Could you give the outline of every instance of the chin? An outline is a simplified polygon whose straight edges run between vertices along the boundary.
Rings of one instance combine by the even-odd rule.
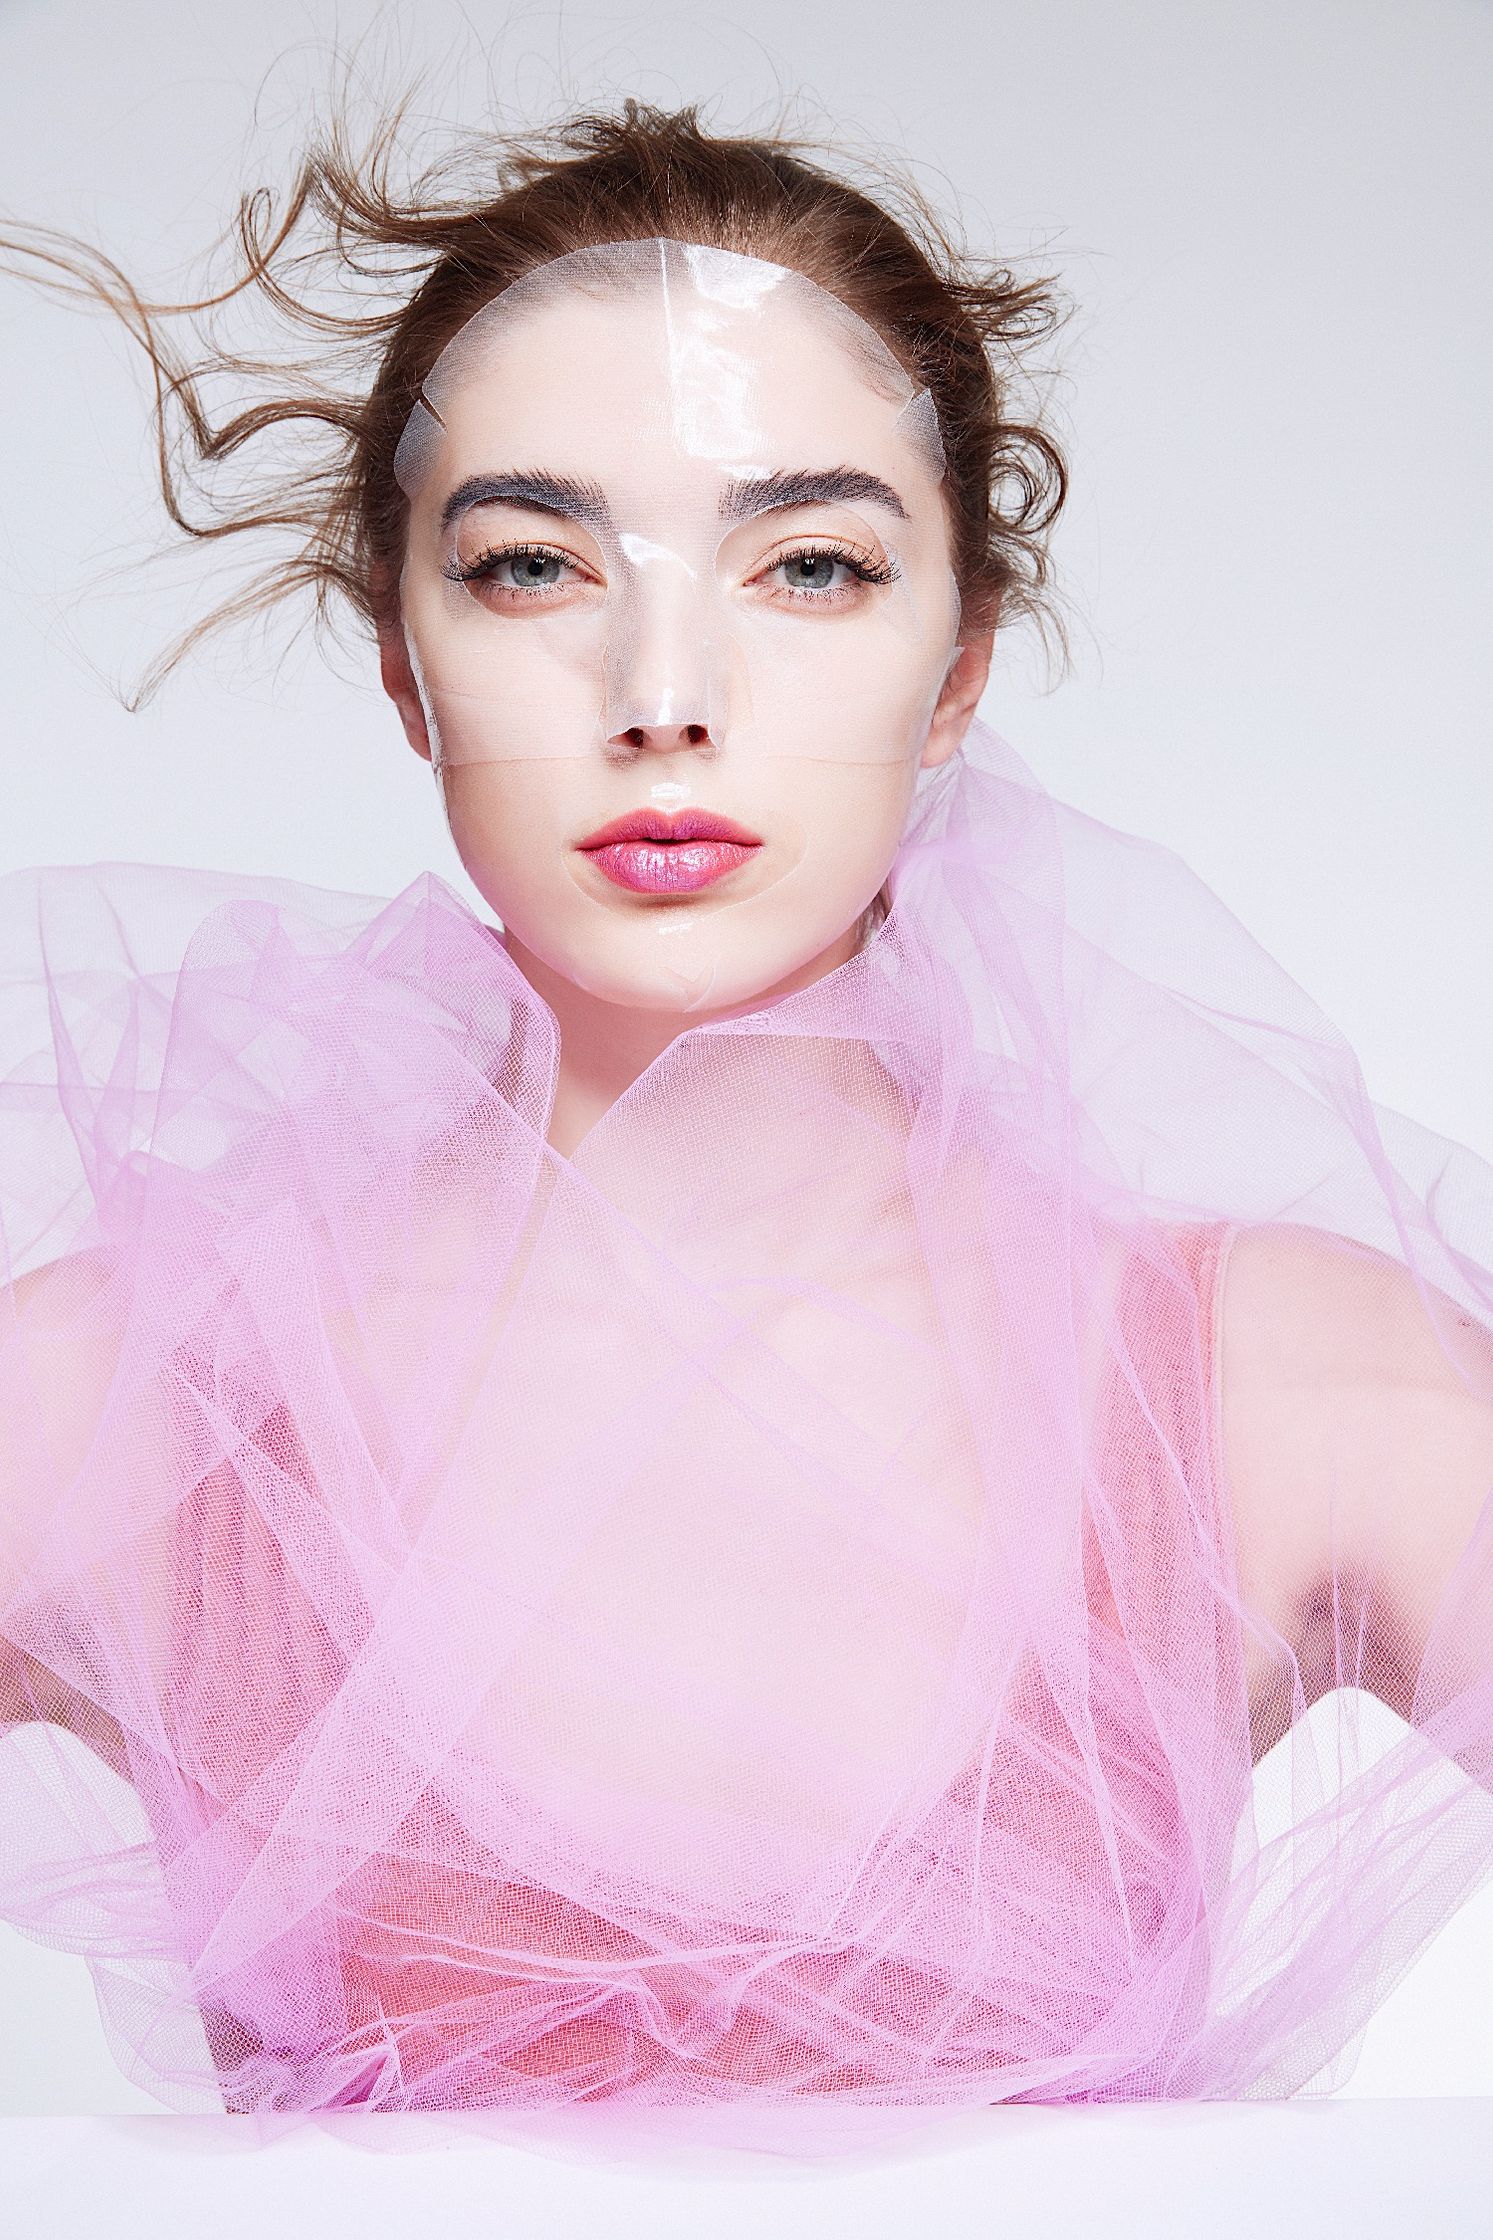
[[[680,1015],[686,1024],[690,1015],[744,1008],[769,999],[777,989],[810,967],[834,935],[818,940],[801,926],[791,929],[798,938],[765,940],[760,926],[752,937],[745,926],[730,926],[730,913],[689,924],[662,918],[629,927],[621,939],[572,948],[569,954],[550,952],[546,961],[587,995],[625,1009]]]
[[[738,960],[712,953],[701,944],[675,956],[597,966],[593,963],[566,967],[567,976],[588,994],[624,1009],[679,1015],[686,1021],[692,1013],[711,1014],[725,1008],[747,1005],[768,993],[784,975],[773,968],[746,970]]]

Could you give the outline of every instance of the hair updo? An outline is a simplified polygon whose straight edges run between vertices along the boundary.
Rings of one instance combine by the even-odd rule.
[[[100,301],[119,316],[146,353],[154,376],[157,456],[162,497],[177,529],[203,541],[267,531],[290,547],[158,656],[128,702],[140,707],[199,637],[308,591],[320,625],[345,606],[371,630],[390,619],[402,562],[408,503],[393,474],[394,451],[425,376],[446,343],[484,303],[539,264],[604,241],[673,237],[760,258],[801,272],[866,319],[935,404],[944,450],[953,564],[967,632],[1026,616],[1064,636],[1049,590],[1048,536],[1068,489],[1064,455],[1031,403],[1030,353],[1062,323],[1067,304],[1050,278],[1019,281],[1007,267],[982,265],[957,249],[919,189],[883,164],[869,192],[847,177],[848,161],[781,131],[733,138],[704,128],[696,104],[669,111],[627,99],[614,114],[579,114],[538,133],[472,132],[402,187],[394,181],[407,105],[402,103],[360,151],[337,117],[312,140],[281,208],[265,186],[245,194],[223,240],[234,262],[226,284],[187,302],[147,300],[104,252],[45,228],[0,229],[0,261],[62,296]],[[246,305],[271,312],[298,347],[273,359],[222,338],[221,322]],[[258,441],[275,431],[280,455],[267,466]]]

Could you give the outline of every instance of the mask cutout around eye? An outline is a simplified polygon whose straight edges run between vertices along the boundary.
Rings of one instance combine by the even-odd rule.
[[[411,506],[401,600],[439,765],[620,754],[683,740],[718,754],[877,763],[915,758],[958,647],[959,607],[942,507],[943,454],[934,407],[866,321],[803,275],[753,257],[662,239],[603,245],[552,261],[516,282],[469,319],[433,365],[398,447],[395,470]]]

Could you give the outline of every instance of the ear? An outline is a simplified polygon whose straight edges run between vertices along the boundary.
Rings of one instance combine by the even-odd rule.
[[[922,768],[936,767],[950,759],[963,740],[989,678],[995,629],[993,625],[962,641],[948,673],[934,711],[921,760]]]
[[[425,759],[430,761],[432,752],[425,712],[416,687],[402,625],[397,608],[382,615],[378,625],[381,682],[398,711],[409,745]]]

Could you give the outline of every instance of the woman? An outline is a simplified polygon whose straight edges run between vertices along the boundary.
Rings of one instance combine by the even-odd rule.
[[[1477,1160],[1372,1107],[1340,1039],[1179,865],[1056,804],[975,717],[996,627],[1041,609],[1063,460],[1017,403],[1020,353],[1052,326],[1050,292],[962,265],[923,211],[867,196],[795,150],[630,105],[499,159],[499,192],[391,194],[385,168],[322,153],[279,229],[244,205],[245,274],[348,375],[211,425],[194,369],[106,262],[38,236],[16,244],[129,318],[201,463],[307,418],[327,434],[322,468],[193,524],[163,435],[163,488],[196,534],[288,526],[297,550],[261,590],[344,594],[378,639],[383,679],[495,927],[430,877],[384,906],[278,883],[83,870],[10,881],[3,1207],[11,1283],[0,1373],[8,1719],[50,1739],[9,1761],[4,1914],[86,1952],[131,2071],[169,2104],[281,2114],[375,2107],[811,2150],[992,2101],[1286,2094],[1322,2077],[1412,1955],[1493,1862],[1493,1179]],[[309,217],[334,275],[406,277],[392,310],[316,301],[291,252]],[[143,1854],[76,1741],[139,1795],[155,1840]],[[1278,1830],[1251,1769],[1283,1743]]]

